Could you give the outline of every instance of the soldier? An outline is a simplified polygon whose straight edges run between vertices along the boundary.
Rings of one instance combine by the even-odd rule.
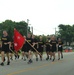
[[[63,43],[61,39],[59,37],[58,42],[58,60],[60,60],[60,55],[61,53],[61,58],[63,58],[63,52],[62,54],[63,50]]]
[[[51,56],[53,56],[53,60],[52,61],[56,60],[55,59],[55,53],[57,49],[57,41],[54,35],[53,37],[52,35],[50,43],[51,51]]]
[[[38,52],[42,55],[38,55],[40,56],[40,60],[42,61],[42,57],[43,53],[44,43],[41,36],[40,37],[38,43]]]
[[[7,31],[3,31],[3,35],[1,39],[2,43],[2,50],[1,54],[2,62],[1,64],[3,67],[4,63],[4,57],[5,57],[4,53],[6,53],[7,57],[7,65],[10,65],[9,52],[10,52],[9,47],[10,43],[11,45],[10,39],[8,35]]]
[[[35,38],[35,35],[32,35],[32,45],[34,48],[32,48],[33,53],[35,54],[36,57],[36,61],[38,61],[38,52],[36,50],[38,50],[38,42],[37,39]],[[34,48],[36,48],[34,49]],[[35,50],[35,49],[37,49]]]
[[[49,59],[50,49],[50,43],[48,39],[47,40],[45,44],[46,48],[47,59],[46,57],[46,61],[47,60]]]
[[[24,61],[26,61],[26,56],[28,56],[28,54],[26,42],[26,36],[24,36],[25,40],[24,39],[24,44],[22,48],[22,60],[24,57]]]
[[[31,48],[32,44],[32,42],[31,33],[28,33],[28,35],[26,39],[26,43],[28,55],[28,60],[29,58],[28,64],[33,62],[32,59],[33,54],[31,50],[32,50],[32,46]]]

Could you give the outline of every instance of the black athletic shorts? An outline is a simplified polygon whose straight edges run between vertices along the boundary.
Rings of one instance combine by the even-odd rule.
[[[7,45],[2,45],[2,51],[6,52],[4,53],[9,53],[10,52],[8,43]]]

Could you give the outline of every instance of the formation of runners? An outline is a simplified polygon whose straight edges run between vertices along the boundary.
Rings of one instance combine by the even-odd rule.
[[[49,40],[49,38],[47,38],[46,42],[43,42],[43,40],[41,36],[40,36],[38,41],[35,36],[36,35],[31,35],[31,33],[28,33],[28,34],[27,38],[26,36],[22,36],[27,39],[23,41],[25,41],[23,46],[21,50],[21,54],[19,54],[23,56],[22,57],[21,59],[25,60],[24,61],[28,60],[27,64],[28,63],[29,64],[33,62],[33,60],[32,59],[34,54],[35,54],[36,60],[37,61],[42,61],[43,57],[43,53],[44,55],[46,52],[47,58],[46,56],[46,60],[49,60],[54,61],[55,59],[55,54],[58,50],[58,58],[56,59],[61,60],[59,59],[63,58],[63,43],[61,39],[59,37],[57,40],[55,36],[51,36]],[[1,57],[2,60],[0,61],[2,61],[0,65],[4,66],[4,62],[6,61],[5,58],[7,57],[7,65],[10,65],[10,60],[13,60],[13,53],[15,57],[15,59],[19,58],[18,51],[17,53],[14,49],[14,45],[13,41],[10,40],[10,36],[8,35],[7,31],[3,31],[3,34],[1,38],[1,43],[3,44],[0,45]],[[44,52],[44,48],[45,46],[45,50]]]

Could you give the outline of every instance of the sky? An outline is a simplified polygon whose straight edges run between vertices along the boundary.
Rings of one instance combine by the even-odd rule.
[[[73,25],[74,23],[74,0],[0,0],[0,22],[2,22],[8,19],[14,21],[18,22],[21,21],[26,21],[26,23],[28,18],[29,20],[29,25],[30,27],[33,26],[33,33],[37,35],[42,35],[42,34],[46,35],[55,34],[55,27],[57,31],[58,29],[58,25],[61,24],[68,24]]]

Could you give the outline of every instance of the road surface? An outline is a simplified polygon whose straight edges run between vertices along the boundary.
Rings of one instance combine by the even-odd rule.
[[[58,61],[57,54],[56,55],[56,60],[53,62],[49,60],[47,61],[45,60],[46,56],[45,54],[44,57],[44,58],[41,62],[40,59],[37,63],[35,60],[35,56],[33,59],[33,63],[31,64],[27,64],[27,61],[29,60],[23,61],[21,58],[16,60],[11,61],[11,64],[10,65],[6,65],[6,61],[4,66],[0,66],[0,75],[74,75],[74,52],[71,53],[64,53],[64,58]],[[1,59],[0,61],[1,63]]]

